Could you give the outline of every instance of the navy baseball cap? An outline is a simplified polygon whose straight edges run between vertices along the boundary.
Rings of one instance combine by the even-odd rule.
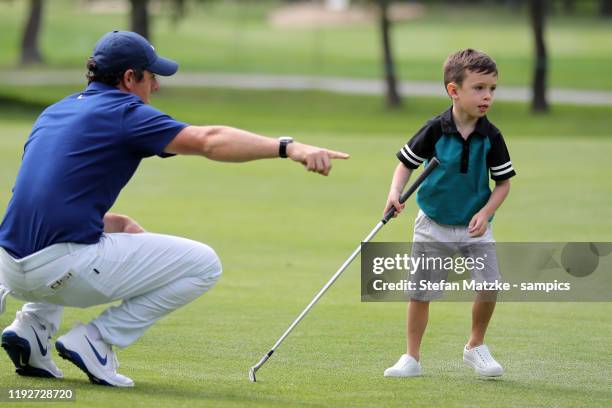
[[[93,53],[93,58],[96,62],[96,66],[100,72],[119,72],[129,69],[145,69],[159,75],[166,76],[170,76],[176,73],[178,69],[178,63],[172,60],[157,55],[156,51],[146,38],[134,32],[124,31],[112,31],[101,37],[96,44]]]

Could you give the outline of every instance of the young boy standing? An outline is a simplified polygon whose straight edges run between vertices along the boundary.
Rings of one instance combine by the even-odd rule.
[[[494,60],[484,53],[471,49],[465,49],[449,55],[444,65],[444,81],[447,92],[452,100],[452,107],[427,122],[396,155],[400,161],[393,175],[385,212],[394,205],[398,214],[404,207],[398,200],[413,170],[435,156],[442,162],[422,184],[417,194],[417,200],[420,210],[415,222],[413,241],[413,257],[428,249],[426,243],[443,243],[449,254],[456,252],[470,252],[481,243],[495,243],[489,222],[509,193],[510,180],[515,174],[502,134],[487,118],[486,114],[493,102],[498,72]],[[421,341],[427,325],[430,301],[440,297],[442,292],[411,292],[407,316],[407,353],[402,355],[396,364],[384,371],[385,377],[408,377],[421,375],[420,354]],[[492,356],[484,342],[485,333],[495,307],[495,292],[477,292],[473,306],[471,335],[463,350],[463,360],[480,375],[492,377],[503,375],[503,368]],[[480,282],[501,281],[493,245],[483,245],[489,262],[482,271],[471,270],[473,280]],[[488,172],[496,185],[491,193]],[[433,280],[445,279],[444,273],[438,273]],[[422,271],[418,271],[417,276],[433,278]]]

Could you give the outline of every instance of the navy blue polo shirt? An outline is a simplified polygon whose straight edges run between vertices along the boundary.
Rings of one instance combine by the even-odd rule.
[[[452,107],[440,115],[428,121],[408,142],[397,154],[398,159],[410,169],[416,169],[419,165],[435,156],[442,162],[422,184],[417,193],[417,203],[426,215],[439,224],[463,226],[468,225],[472,217],[488,202],[491,192],[489,185],[489,172],[492,179],[497,181],[508,179],[516,175],[502,133],[484,116],[477,121],[474,131],[465,139],[460,135],[453,121]]]
[[[22,258],[55,243],[69,242],[91,244],[98,242],[103,231],[103,217],[112,206],[122,189],[131,178],[143,158],[155,155],[167,157],[163,150],[187,124],[179,122],[151,106],[144,104],[138,96],[98,82],[93,82],[81,93],[69,96],[47,108],[38,118],[25,145],[22,161],[4,219],[0,227],[0,245],[16,258]]]

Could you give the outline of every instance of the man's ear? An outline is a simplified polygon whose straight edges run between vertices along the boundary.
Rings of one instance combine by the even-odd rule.
[[[126,90],[131,90],[135,82],[134,70],[133,69],[129,69],[124,72],[121,82],[121,83]]]
[[[449,96],[454,99],[459,96],[458,95],[457,90],[460,87],[454,82],[450,82],[446,85],[446,89]]]

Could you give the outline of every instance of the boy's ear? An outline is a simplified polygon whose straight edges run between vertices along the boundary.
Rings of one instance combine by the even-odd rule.
[[[454,82],[450,82],[446,85],[446,89],[449,96],[454,99],[455,98],[458,96],[457,89],[459,88],[457,84]]]

